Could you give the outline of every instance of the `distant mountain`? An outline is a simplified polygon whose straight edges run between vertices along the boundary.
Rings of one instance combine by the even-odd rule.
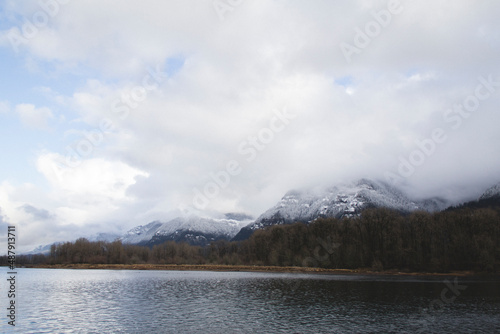
[[[99,241],[111,242],[121,237],[120,235],[112,233],[98,233],[87,237],[86,238],[86,239],[92,242]],[[46,255],[50,254],[50,250],[52,245],[54,244],[59,245],[59,244],[63,244],[65,242],[56,242],[54,243],[45,245],[41,245],[28,252],[23,253],[22,255],[29,255],[42,254]],[[77,239],[73,240],[74,241]]]
[[[98,233],[86,238],[90,241],[93,242],[97,241],[112,242],[116,240],[121,238],[121,235],[114,233]]]
[[[417,202],[411,200],[399,190],[384,182],[362,179],[357,182],[335,186],[319,192],[307,191],[290,191],[273,207],[265,212],[253,223],[243,228],[233,239],[235,241],[247,239],[254,231],[271,225],[301,222],[308,223],[318,218],[331,217],[337,218],[359,216],[364,209],[382,207],[393,209],[402,212],[409,212],[417,210],[436,211],[444,209],[447,205],[446,201],[436,198]]]
[[[484,200],[500,197],[500,183],[499,183],[495,185],[486,190],[479,199],[480,200]]]
[[[48,244],[50,245],[41,245],[28,252],[25,252],[21,254],[24,255],[34,255],[38,254],[49,255],[50,253],[50,249],[52,245],[53,244]],[[60,243],[56,243],[54,244],[58,244]]]
[[[453,210],[464,207],[477,208],[491,207],[500,208],[500,182],[485,191],[478,200],[470,202],[454,207],[449,207],[449,203],[439,198],[433,198],[417,201],[409,199],[403,192],[384,182],[365,179],[361,179],[356,182],[334,186],[321,191],[290,191],[273,207],[262,214],[255,220],[250,216],[240,213],[227,213],[221,218],[212,218],[193,216],[176,218],[167,222],[155,221],[148,224],[135,227],[123,235],[101,233],[88,237],[88,241],[113,241],[118,239],[125,243],[152,246],[166,241],[187,242],[192,245],[204,246],[215,240],[245,240],[256,230],[272,225],[299,222],[308,223],[319,218],[333,217],[338,218],[359,216],[364,209],[384,207],[405,213],[417,210],[422,210],[432,212],[445,210]],[[33,254],[48,253],[51,245],[43,245],[26,254]]]
[[[132,244],[150,246],[163,243],[167,241],[186,242],[192,245],[204,246],[210,244],[210,242],[220,240],[229,240],[235,236],[242,228],[252,222],[254,218],[248,215],[241,213],[226,213],[223,218],[206,218],[194,216],[176,218],[167,222],[154,221],[146,225],[141,225],[133,228],[124,234],[120,235],[112,233],[98,233],[85,238],[91,242],[100,241],[111,242],[119,240],[127,244]],[[39,246],[24,255],[44,254],[46,255],[50,253],[50,248],[52,244]]]
[[[182,242],[186,242],[192,245],[206,246],[212,241],[223,240],[229,240],[235,236],[244,226],[249,224],[253,220],[252,217],[242,214],[229,213],[231,214],[226,214],[225,218],[205,218],[196,216],[184,217],[179,217],[164,223],[157,221],[147,224],[149,225],[135,227],[126,233],[120,240],[125,243],[151,246],[169,241]]]
[[[500,209],[500,183],[499,183],[489,188],[476,200],[471,201],[455,206],[445,209],[448,211],[460,209],[465,208],[477,209],[482,208],[495,208]]]
[[[154,221],[144,226],[140,225],[129,230],[125,235],[120,238],[123,243],[134,244],[144,244],[151,240],[154,236],[159,228],[164,224],[158,221]]]

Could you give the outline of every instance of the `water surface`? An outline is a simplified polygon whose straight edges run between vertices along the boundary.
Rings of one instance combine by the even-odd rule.
[[[373,276],[230,272],[93,270],[43,269],[18,269],[17,325],[16,330],[23,333],[74,333],[317,333],[500,333],[500,282],[492,280],[448,277],[395,277]],[[12,330],[3,316],[1,331],[8,332]],[[6,284],[3,289],[3,305],[7,306]],[[5,267],[0,274],[7,278]]]

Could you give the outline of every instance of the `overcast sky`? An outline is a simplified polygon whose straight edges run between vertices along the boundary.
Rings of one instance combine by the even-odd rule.
[[[60,0],[24,1],[0,1],[0,227],[5,238],[6,224],[16,224],[24,249],[99,232],[119,232],[156,219],[165,220],[185,213],[244,212],[257,216],[276,203],[287,190],[371,177],[395,183],[417,197],[442,196],[457,200],[473,198],[500,179],[500,65],[500,2],[496,0],[460,1],[371,1],[365,0],[331,1],[211,0],[187,1],[74,1]]]

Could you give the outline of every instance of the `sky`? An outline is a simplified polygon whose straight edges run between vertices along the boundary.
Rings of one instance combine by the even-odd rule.
[[[248,0],[144,1],[0,0],[0,247],[4,250],[7,225],[15,225],[20,249],[29,250],[37,246],[103,232],[121,233],[135,226],[188,214],[214,216],[226,212],[243,212],[256,217],[277,202],[288,190],[336,184],[365,177],[383,180],[401,188],[415,198],[440,196],[456,202],[474,198],[500,180],[500,67],[500,2],[495,0],[349,1]]]

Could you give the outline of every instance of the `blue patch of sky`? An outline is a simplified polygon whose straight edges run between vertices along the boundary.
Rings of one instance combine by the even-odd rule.
[[[11,28],[17,26],[18,23],[22,23],[22,16],[11,11],[8,11],[7,5],[5,0],[0,0],[0,29],[2,30],[6,30]]]
[[[416,67],[412,67],[405,71],[404,76],[405,74],[405,77],[409,78],[416,74],[421,73],[421,69]]]
[[[37,73],[27,70],[24,58],[5,48],[0,48],[0,102],[7,103],[10,108],[9,112],[0,114],[0,154],[2,158],[2,164],[0,164],[0,173],[2,181],[6,179],[14,183],[33,182],[39,178],[35,164],[37,155],[43,150],[60,151],[62,147],[61,135],[64,130],[59,121],[59,116],[62,112],[61,107],[40,91],[40,87],[49,87],[55,91],[66,93],[70,92],[74,89],[74,85],[69,78],[59,77],[52,77],[45,75],[41,72]],[[15,110],[15,106],[23,103],[32,104],[37,108],[48,107],[52,111],[54,118],[48,120],[49,130],[34,129],[23,125]]]
[[[40,106],[53,102],[48,100],[45,95],[39,92],[40,88],[45,87],[50,87],[53,91],[63,95],[71,95],[77,86],[84,85],[85,81],[79,79],[73,75],[50,73],[50,66],[42,63],[38,63],[39,69],[34,71],[27,68],[26,61],[23,56],[16,56],[4,49],[0,49],[0,100],[9,100],[12,104],[27,103],[31,103]]]
[[[3,180],[7,180],[14,183],[34,182],[38,178],[36,174],[36,165],[35,165],[37,153],[46,146],[51,139],[51,136],[43,133],[43,130],[37,130],[29,129],[21,125],[19,119],[15,113],[12,112],[0,115],[1,124],[0,129],[1,134],[0,149],[2,164],[0,164],[0,174]]]
[[[177,57],[172,57],[167,59],[165,63],[166,70],[165,68],[165,70],[168,77],[171,77],[178,73],[182,67],[183,67],[185,62],[185,58],[180,56],[175,56]]]
[[[335,83],[344,87],[352,86],[353,80],[352,76],[345,76],[337,79],[335,79]]]

